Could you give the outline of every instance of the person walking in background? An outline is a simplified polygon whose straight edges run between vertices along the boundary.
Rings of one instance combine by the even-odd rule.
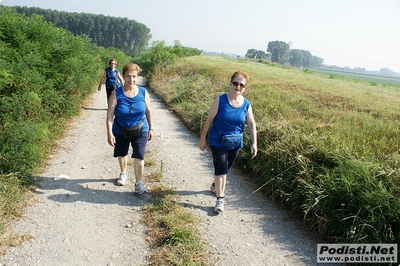
[[[98,91],[100,91],[102,87],[102,84],[105,84],[107,97],[107,101],[108,101],[110,97],[113,90],[117,87],[123,84],[123,79],[120,74],[119,70],[116,68],[117,62],[115,59],[111,59],[110,61],[109,59],[109,67],[106,68],[103,74],[102,78],[98,87]]]
[[[134,158],[134,172],[136,181],[134,193],[142,194],[149,191],[143,184],[144,160],[145,151],[148,140],[153,138],[152,115],[150,104],[150,98],[146,89],[137,85],[136,84],[140,69],[138,65],[130,63],[124,66],[122,73],[124,81],[124,85],[116,88],[111,94],[108,104],[107,120],[106,123],[108,138],[108,142],[114,149],[114,157],[118,158],[120,169],[120,174],[117,180],[117,185],[126,185],[128,179],[127,170],[127,165],[129,145],[132,145],[132,158]]]
[[[247,123],[252,144],[250,148],[251,150],[251,159],[257,155],[257,141],[256,124],[254,119],[251,105],[248,99],[244,98],[242,94],[248,86],[249,78],[247,74],[243,72],[237,71],[231,76],[230,85],[230,92],[219,95],[213,102],[211,106],[206,120],[203,127],[199,143],[199,147],[203,152],[206,147],[206,139],[209,129],[209,143],[213,158],[214,170],[214,182],[211,186],[211,191],[215,193],[217,198],[216,204],[214,208],[214,212],[224,212],[224,202],[227,173],[236,159],[240,149],[243,147],[243,135],[245,123]]]

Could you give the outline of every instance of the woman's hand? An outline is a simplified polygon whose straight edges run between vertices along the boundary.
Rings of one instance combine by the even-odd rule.
[[[251,147],[251,156],[252,154],[251,158],[252,160],[255,156],[256,157],[258,151],[257,144],[252,144]]]
[[[203,152],[206,147],[206,140],[204,139],[200,139],[199,144],[200,151],[201,149]]]
[[[153,129],[150,129],[148,132],[148,140],[151,140],[153,136]]]
[[[108,133],[108,142],[110,146],[114,147],[116,142],[113,133]]]

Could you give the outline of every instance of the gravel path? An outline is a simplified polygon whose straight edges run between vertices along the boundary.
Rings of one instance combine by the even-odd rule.
[[[146,194],[141,196],[131,193],[134,189],[132,181],[125,187],[116,186],[115,182],[119,172],[117,160],[112,157],[112,148],[107,143],[105,124],[106,116],[106,99],[104,90],[94,94],[89,104],[83,108],[82,115],[73,122],[65,138],[60,141],[58,149],[50,156],[48,168],[40,175],[43,179],[35,193],[40,202],[28,208],[23,219],[12,224],[11,230],[17,233],[33,235],[33,239],[19,247],[9,248],[7,254],[0,258],[1,265],[33,266],[74,265],[146,265],[150,251],[146,241],[145,227],[140,221],[142,213],[140,208],[149,201],[150,195]],[[213,174],[211,155],[207,152],[201,152],[198,147],[198,138],[194,137],[157,97],[151,95],[155,130],[153,139],[148,144],[152,159],[163,165],[163,183],[173,187],[181,195],[180,202],[202,220],[201,229],[213,255],[210,259],[210,265],[316,265],[316,245],[298,230],[286,213],[276,208],[268,201],[255,194],[250,196],[252,190],[246,183],[246,178],[232,170],[228,177],[225,207],[225,212],[218,215],[212,211],[216,199],[209,190]],[[70,178],[55,181],[54,177],[65,174]],[[133,167],[128,165],[128,175],[133,172]],[[145,175],[151,173],[145,168]]]

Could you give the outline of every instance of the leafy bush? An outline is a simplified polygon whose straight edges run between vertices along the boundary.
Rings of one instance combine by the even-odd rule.
[[[42,17],[35,15],[29,18],[19,14],[13,8],[0,7],[0,72],[0,136],[0,173],[19,172],[22,176],[32,173],[46,156],[55,139],[59,137],[65,122],[74,115],[78,114],[82,100],[94,91],[94,85],[97,85],[104,68],[110,58],[117,58],[123,64],[130,62],[131,58],[116,49],[99,48],[84,37],[76,37],[71,33],[44,21]]]
[[[165,46],[165,41],[159,42],[154,42],[152,48],[143,52],[133,59],[140,65],[140,66],[143,71],[143,75],[145,75],[150,80],[154,71],[156,67],[161,67],[175,62],[181,57],[200,55],[201,51],[195,48],[191,48],[185,47],[180,46],[179,42],[176,42],[176,45],[172,47]]]
[[[34,16],[30,18],[17,14],[12,8],[0,7],[0,156],[0,255],[4,249],[3,245],[13,245],[22,241],[25,236],[4,235],[7,222],[18,216],[29,193],[29,186],[35,184],[32,175],[42,164],[55,140],[59,138],[66,122],[73,116],[79,113],[80,105],[84,98],[93,92],[110,58],[116,58],[122,64],[130,62],[131,58],[118,50],[98,47],[83,37],[74,37],[70,32],[53,26],[45,21],[39,16]]]
[[[0,8],[0,48],[1,52],[0,63],[0,122],[3,126],[0,131],[0,150],[1,154],[0,167],[2,174],[18,170],[22,174],[30,173],[46,155],[53,134],[62,131],[59,122],[77,114],[79,110],[79,103],[92,91],[93,83],[93,77],[98,73],[100,66],[95,46],[83,38],[74,37],[71,33],[47,23],[39,16],[34,16],[30,18],[17,14],[12,8]]]

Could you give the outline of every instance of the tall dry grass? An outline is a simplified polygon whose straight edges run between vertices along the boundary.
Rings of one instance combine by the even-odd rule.
[[[161,65],[155,68],[152,76],[150,86],[155,93],[162,98],[169,107],[176,112],[194,133],[199,134],[213,99],[218,95],[228,91],[230,75],[237,70],[246,71],[250,76],[250,84],[244,95],[251,101],[257,123],[259,154],[254,160],[249,160],[249,135],[245,134],[245,146],[242,150],[236,163],[238,167],[252,176],[265,193],[289,208],[306,220],[314,232],[332,241],[352,243],[390,243],[399,242],[400,234],[400,159],[399,152],[400,104],[400,88],[386,86],[373,86],[368,83],[357,82],[346,79],[334,79],[308,71],[270,64],[262,64],[255,62],[206,56],[196,56],[182,59],[171,65]]]

